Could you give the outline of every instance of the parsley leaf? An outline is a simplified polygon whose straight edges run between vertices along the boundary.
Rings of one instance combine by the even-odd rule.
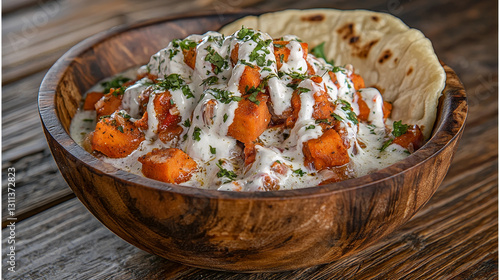
[[[115,88],[116,89],[121,88],[123,84],[129,81],[131,79],[122,76],[118,76],[113,79],[112,80],[101,83],[101,86],[104,88],[103,93],[105,94],[109,93],[111,88]],[[123,95],[123,90],[122,93]]]
[[[334,61],[332,60],[327,60],[324,50],[324,48],[325,42],[322,42],[322,43],[318,45],[311,49],[311,53],[318,58],[322,58],[329,64],[333,65],[334,63]]]
[[[238,96],[233,96],[233,93],[229,91],[216,88],[210,88],[211,93],[214,97],[216,99],[225,104],[229,104],[230,102],[235,101],[237,102],[241,100],[242,98]]]
[[[388,146],[392,144],[393,140],[394,139],[390,139],[386,141],[385,141],[382,146],[379,150],[382,151],[384,151]]]
[[[393,129],[392,134],[396,137],[398,137],[406,133],[409,127],[409,125],[403,124],[402,123],[401,119],[400,121],[393,122]]]
[[[315,127],[315,125],[310,125],[305,128],[307,130],[316,128]]]
[[[225,183],[230,182],[235,180],[237,176],[234,171],[230,171],[222,167],[222,165],[223,161],[219,159],[218,163],[216,163],[220,170],[217,174],[218,179],[219,178],[224,177],[227,179]]]
[[[293,173],[297,174],[301,177],[306,174],[302,169],[295,169],[297,170],[293,170]]]
[[[217,76],[211,76],[203,80],[203,81],[201,85],[207,85],[209,86],[217,83],[219,79]]]
[[[195,126],[194,131],[192,136],[193,140],[200,141],[201,139],[200,135],[201,133],[201,128],[197,127],[196,128]]]
[[[210,145],[209,146],[211,154],[216,154],[216,148],[215,148]]]

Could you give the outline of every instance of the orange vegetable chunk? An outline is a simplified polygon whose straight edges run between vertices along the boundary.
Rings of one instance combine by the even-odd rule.
[[[355,90],[359,90],[360,89],[365,88],[365,84],[363,79],[360,75],[356,74],[353,73],[350,77],[353,83]]]
[[[420,148],[424,143],[424,138],[420,128],[416,125],[409,127],[406,133],[400,136],[394,138],[393,143],[397,144],[406,149],[410,152],[412,152]]]
[[[91,92],[87,94],[83,107],[84,110],[95,110],[95,104],[102,98],[104,94],[101,92]]]
[[[385,121],[390,115],[392,111],[392,104],[390,102],[384,101],[383,104],[383,117]]]
[[[245,98],[238,102],[238,106],[235,111],[235,115],[232,123],[228,129],[228,135],[246,144],[255,141],[266,129],[271,119],[267,104],[268,96],[261,93],[259,93],[256,98],[259,104],[257,104]]]
[[[104,95],[95,105],[95,107],[97,114],[97,118],[104,116],[110,115],[117,110],[119,110],[121,106],[122,102],[123,94],[122,94],[118,92],[113,88],[111,88],[109,93]]]
[[[165,182],[178,184],[187,181],[191,178],[192,174],[197,168],[196,162],[180,149],[174,148],[164,148],[162,149],[155,149],[147,154],[140,157],[138,161],[142,163],[142,172],[145,177]]]
[[[121,158],[125,157],[138,148],[140,144],[145,138],[143,133],[129,120],[116,113],[113,118],[109,117],[100,119],[93,134],[91,141],[91,147],[93,151],[97,151],[111,158]]]
[[[329,129],[324,132],[323,135],[316,139],[312,139],[304,143],[303,147],[304,161],[305,165],[314,167],[317,170],[321,170],[330,167],[343,165],[349,163],[349,158],[347,150],[339,134],[333,129]]]
[[[252,87],[257,88],[260,84],[261,81],[260,76],[259,68],[255,66],[256,67],[253,67],[246,65],[244,70],[241,76],[238,89],[243,94],[247,93]]]
[[[192,69],[196,68],[195,67],[196,59],[197,52],[196,54],[196,47],[195,49],[194,47],[187,50],[183,49],[182,50],[184,57],[184,62]]]
[[[371,111],[367,104],[362,98],[361,94],[358,90],[355,94],[354,99],[354,103],[355,101],[358,105],[359,110],[358,119],[361,121],[368,121],[369,116]]]

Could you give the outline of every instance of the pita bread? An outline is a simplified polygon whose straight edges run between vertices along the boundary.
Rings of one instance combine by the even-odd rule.
[[[309,44],[309,49],[325,41],[325,54],[328,59],[334,59],[335,65],[352,64],[357,72],[364,78],[366,85],[378,88],[386,101],[393,102],[392,120],[401,120],[407,124],[416,124],[421,127],[425,137],[429,138],[436,118],[438,101],[445,84],[445,72],[434,52],[431,42],[420,31],[410,28],[400,20],[393,16],[388,14],[363,10],[342,11],[331,9],[313,9],[309,10],[289,10],[246,17],[224,26],[219,32],[229,36],[244,26],[263,31],[275,38],[290,34],[297,36]]]

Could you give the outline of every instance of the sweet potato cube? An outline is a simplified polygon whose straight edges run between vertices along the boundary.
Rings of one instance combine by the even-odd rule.
[[[410,152],[413,152],[421,147],[424,143],[424,138],[419,126],[415,125],[407,129],[406,133],[397,137],[395,137],[392,143],[397,144],[406,149]]]
[[[304,143],[303,147],[304,161],[305,165],[314,167],[317,170],[321,170],[330,167],[343,165],[349,162],[349,158],[347,150],[339,134],[333,129],[329,129],[323,133],[323,135],[316,139],[312,139]]]
[[[83,107],[84,110],[95,110],[95,104],[102,98],[104,94],[101,92],[91,92],[87,94]]]
[[[362,98],[361,94],[358,90],[355,94],[354,99],[354,103],[355,101],[358,105],[359,110],[358,119],[361,121],[368,121],[369,116],[371,111],[367,104]]]
[[[104,95],[95,105],[95,107],[97,114],[97,118],[99,118],[103,116],[111,115],[115,111],[120,109],[122,103],[123,93],[112,88],[109,93]]]
[[[228,129],[228,135],[246,144],[255,141],[266,129],[271,119],[271,116],[268,109],[267,102],[268,97],[260,92],[255,99],[259,102],[253,102],[246,98],[245,98],[238,102],[238,106],[235,111],[235,115],[232,123]]]
[[[239,54],[239,44],[237,43],[231,51],[231,53],[230,58],[233,66],[238,62]]]
[[[260,75],[259,68],[256,66],[253,67],[246,65],[244,70],[241,76],[238,89],[243,94],[247,93],[251,88],[257,88],[260,84],[261,80]]]
[[[383,104],[383,117],[385,121],[390,115],[392,111],[392,107],[393,107],[391,103],[386,101],[384,101]]]
[[[277,68],[278,70],[282,67],[283,63],[289,62],[288,61],[288,59],[290,54],[290,50],[285,46],[290,42],[288,41],[275,41],[273,42],[274,46],[274,53],[277,64]]]
[[[196,59],[197,52],[196,54],[196,48],[191,48],[187,50],[183,49],[182,50],[184,57],[184,62],[192,69],[196,68],[195,67]]]
[[[91,145],[92,151],[97,151],[111,158],[121,158],[125,157],[138,148],[140,144],[145,138],[143,133],[129,120],[124,118],[118,114],[114,114],[114,118],[110,117],[100,119],[93,134],[91,141]]]
[[[365,84],[363,79],[360,75],[352,73],[354,74],[351,75],[351,79],[353,83],[355,90],[359,90],[360,89],[365,88]]]
[[[165,182],[178,184],[189,180],[194,172],[197,168],[196,162],[180,149],[174,148],[166,148],[162,149],[155,149],[147,154],[140,157],[138,161],[142,163],[142,172],[145,177]]]

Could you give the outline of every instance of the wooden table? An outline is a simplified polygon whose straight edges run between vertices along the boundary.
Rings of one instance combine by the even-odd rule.
[[[405,1],[395,0],[324,3],[320,1],[200,0],[189,3],[175,0],[164,1],[124,0],[96,1],[59,0],[55,1],[11,0],[2,2],[3,14],[2,76],[3,80],[2,111],[3,139],[2,176],[3,205],[2,212],[3,276],[7,279],[153,279],[161,278],[214,279],[435,279],[498,279],[498,198],[497,194],[498,178],[498,55],[497,2],[493,0],[485,1],[457,1],[445,0]],[[91,35],[117,25],[155,17],[211,11],[220,14],[233,11],[321,7],[346,9],[361,8],[389,12],[399,17],[410,26],[420,29],[433,43],[439,57],[456,71],[466,87],[470,107],[466,129],[448,175],[432,199],[416,216],[396,232],[359,254],[333,263],[301,270],[277,273],[239,274],[198,269],[171,262],[140,250],[120,239],[98,222],[75,197],[62,178],[52,158],[43,135],[37,112],[37,89],[46,71],[71,46]],[[7,188],[9,167],[15,169],[15,228],[7,227],[13,220],[9,220]],[[15,240],[15,272],[8,271],[11,251],[9,241]]]

